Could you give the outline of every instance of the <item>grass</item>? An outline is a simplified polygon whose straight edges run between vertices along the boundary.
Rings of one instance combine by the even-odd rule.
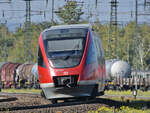
[[[119,108],[110,107],[102,106],[95,111],[88,111],[88,113],[150,113],[150,110],[148,109],[137,109],[126,106],[123,106],[118,109]]]
[[[2,89],[2,92],[13,93],[40,93],[41,89],[15,89],[11,88],[13,89]],[[116,91],[108,90],[110,91],[105,91],[105,94],[110,95],[127,96],[132,96],[132,91],[131,90],[123,91]],[[143,91],[138,90],[137,96],[141,96],[150,97],[150,91],[143,92]]]
[[[42,91],[39,89],[15,89],[11,88],[13,89],[2,89],[1,93],[2,92],[9,93],[40,93]]]
[[[132,91],[131,90],[123,91],[116,91],[108,90],[110,91],[105,91],[105,94],[109,95],[113,95],[124,96],[132,96]],[[137,95],[137,96],[141,96],[150,97],[150,91],[145,91],[145,92],[138,90]]]
[[[114,91],[108,90],[110,91],[105,91],[105,94],[110,95],[117,95],[115,96],[110,97],[112,96],[110,96],[108,100],[110,100],[114,102],[114,104],[111,103],[111,102],[105,105],[109,105],[107,106],[102,106],[95,111],[90,111],[87,113],[150,113],[150,99],[142,99],[138,98],[136,99],[132,98],[132,93],[133,92],[129,90],[127,91]],[[137,97],[139,96],[150,97],[150,91],[145,92],[138,90]],[[126,95],[131,97],[125,97]]]
[[[110,102],[105,102],[104,100],[103,104],[104,102],[104,105],[100,107],[95,111],[90,111],[87,113],[150,113],[150,99],[148,98],[143,98],[145,99],[138,98],[138,97],[142,96],[146,97],[150,97],[150,91],[143,92],[143,91],[138,90],[138,91],[137,95],[137,99],[134,99],[132,93],[133,92],[129,90],[127,91],[116,91],[108,90],[110,91],[105,91],[106,96],[107,95],[110,95],[108,99],[108,97],[102,97],[100,98],[105,98],[105,99]],[[113,95],[115,96],[110,96]]]

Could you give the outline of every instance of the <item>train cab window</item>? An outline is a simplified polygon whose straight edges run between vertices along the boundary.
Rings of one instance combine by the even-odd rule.
[[[40,47],[38,50],[38,65],[42,67],[46,67],[44,62],[42,53]]]
[[[79,38],[80,39],[72,39],[58,40],[51,40],[47,41],[47,49],[48,53],[62,51],[70,51],[75,50],[79,51],[83,49],[83,45],[82,42],[83,44],[83,39]]]
[[[54,31],[55,30],[50,30],[44,33],[43,32],[44,40],[44,45],[45,51],[49,61],[50,65],[55,68],[65,68],[74,67],[80,64],[81,58],[82,58],[85,46],[86,39],[88,30],[86,29],[74,28],[70,28],[72,29],[58,29]]]

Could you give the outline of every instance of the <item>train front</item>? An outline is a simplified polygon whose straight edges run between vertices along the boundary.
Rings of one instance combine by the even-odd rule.
[[[89,33],[87,28],[80,28],[52,29],[53,28],[46,30],[42,33],[41,34],[39,40],[38,63],[38,68],[40,85],[43,91],[46,98],[49,99],[64,98],[73,97],[90,96],[93,86],[87,84],[86,80],[84,76],[85,66],[86,55],[88,43],[88,37]]]

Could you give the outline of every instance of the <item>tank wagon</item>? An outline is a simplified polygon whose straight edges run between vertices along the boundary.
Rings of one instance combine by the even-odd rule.
[[[87,97],[91,97],[93,98],[98,95],[102,95],[104,92],[105,69],[104,51],[105,50],[103,50],[101,41],[99,36],[94,32],[90,26],[90,25],[79,24],[77,25],[67,25],[53,26],[49,29],[44,30],[41,34],[39,38],[38,64],[38,69],[40,85],[42,89],[44,96],[48,99],[52,100],[53,104],[57,102],[57,99],[68,98]]]
[[[110,90],[127,90],[132,89],[130,90],[134,89],[136,84],[137,84],[137,88],[144,91],[149,90],[150,90],[150,71],[137,71],[137,75],[136,72],[131,70],[131,67],[127,62],[116,59],[111,59],[106,61],[106,75],[107,77],[106,82],[105,89]]]
[[[131,67],[127,62],[118,60],[119,61],[114,62],[111,68],[111,75],[112,77],[116,77],[120,76],[121,77],[125,77],[125,78],[129,76],[130,76],[131,72]]]
[[[106,60],[106,75],[108,79],[112,79],[119,76],[123,77],[127,77],[131,75],[131,67],[127,62],[119,60],[120,59],[108,59],[110,60]]]
[[[110,59],[106,61],[106,75],[108,79],[106,79],[106,82],[105,89],[112,89],[112,90],[116,89],[120,89],[120,87],[126,87],[126,83],[123,82],[123,80],[131,76],[131,67],[127,62],[119,60],[120,59]]]
[[[106,80],[112,81],[110,80],[112,80],[112,76],[111,69],[113,64],[117,61],[120,61],[117,59],[110,59],[105,61],[107,62],[105,63],[106,65]]]

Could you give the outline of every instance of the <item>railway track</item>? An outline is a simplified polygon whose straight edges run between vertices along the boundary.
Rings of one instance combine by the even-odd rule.
[[[40,94],[36,94],[18,93],[20,94],[12,93],[0,93],[0,111],[4,112],[8,112],[8,111],[16,113],[26,113],[28,112],[43,113],[47,112],[52,113],[56,113],[56,111],[62,111],[59,113],[74,113],[76,112],[81,113],[85,112],[84,113],[92,110],[96,110],[101,106],[105,106],[117,108],[120,108],[120,106],[128,106],[129,103],[128,103],[121,101],[116,101],[109,98],[115,96],[113,95],[105,95],[92,100],[78,99],[80,100],[70,100],[66,102],[60,100],[59,103],[55,104],[50,104],[52,103],[48,100],[41,97]]]
[[[49,112],[54,111],[52,112],[57,111],[61,111],[70,113],[73,112],[73,113],[76,112],[83,113],[85,111],[93,110],[97,110],[102,104],[105,105],[109,103],[115,103],[117,104],[117,106],[121,105],[120,103],[116,103],[117,102],[107,99],[98,98],[94,100],[82,101],[84,100],[80,101],[77,101],[63,102],[55,104],[50,104],[52,103],[47,104],[37,105],[33,105],[27,106],[29,105],[23,106],[18,106],[6,107],[0,108],[1,111],[9,111],[7,110],[14,112],[27,111],[25,112],[30,111],[35,112],[35,110],[39,112],[44,111],[42,110],[47,111],[51,111]],[[112,107],[115,104],[111,104]]]
[[[59,103],[55,104],[51,104],[51,102],[50,101],[43,98],[38,94],[34,94],[20,93],[19,94],[13,93],[0,93],[1,97],[3,96],[11,98],[16,98],[16,100],[12,101],[4,102],[3,100],[0,104],[0,111],[7,112],[7,111],[16,112],[37,112],[35,113],[43,111],[42,112],[46,111],[50,112],[61,111],[67,112],[69,113],[73,111],[74,112],[82,112],[92,110],[96,110],[100,106],[103,104],[110,103],[110,101],[112,101],[111,103],[115,103],[112,100],[106,99],[98,98],[91,100],[79,99],[81,100],[69,100],[66,102],[60,100]],[[120,104],[119,102],[118,105]]]

